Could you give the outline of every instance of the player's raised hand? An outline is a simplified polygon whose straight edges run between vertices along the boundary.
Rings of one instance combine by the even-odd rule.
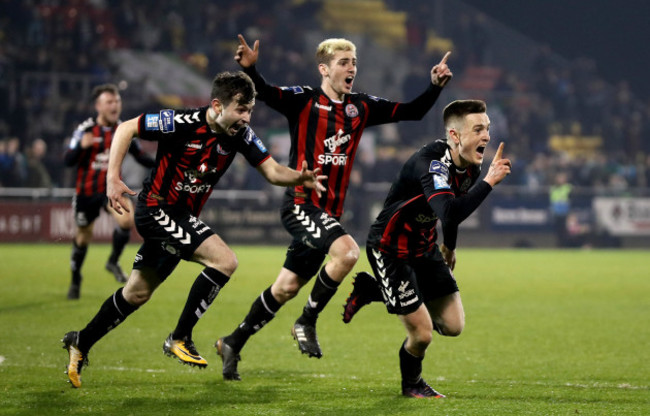
[[[121,215],[123,214],[122,210],[130,213],[129,206],[124,195],[125,193],[132,196],[136,195],[137,193],[129,188],[122,180],[118,179],[112,180],[109,178],[107,178],[107,195],[110,205],[117,213]]]
[[[258,58],[259,50],[259,40],[255,41],[252,49],[250,48],[242,34],[238,34],[238,37],[240,44],[237,49],[236,54],[234,58],[243,68],[247,68],[253,66],[256,62]]]
[[[303,160],[302,166],[300,174],[300,178],[304,186],[315,190],[316,194],[320,197],[322,196],[322,192],[326,190],[325,186],[320,182],[327,179],[327,175],[319,175],[321,168],[317,168],[312,171],[308,170],[308,166],[307,161]]]
[[[446,53],[439,63],[432,68],[431,73],[431,80],[433,84],[442,87],[444,87],[449,80],[453,77],[453,74],[449,68],[447,64],[448,58],[452,52],[448,51]]]
[[[511,162],[508,158],[503,158],[504,143],[501,142],[490,165],[489,169],[484,180],[489,183],[493,187],[502,181],[507,175],[511,173]]]

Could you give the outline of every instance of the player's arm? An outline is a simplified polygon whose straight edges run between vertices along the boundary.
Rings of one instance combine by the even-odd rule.
[[[90,132],[86,132],[84,129],[80,128],[75,131],[71,140],[69,146],[64,155],[64,164],[67,166],[73,166],[79,163],[86,149],[91,148],[93,141],[93,134]]]
[[[504,144],[501,143],[495,155],[485,178],[470,189],[467,194],[457,197],[449,187],[443,184],[450,182],[444,170],[436,168],[434,164],[430,165],[429,172],[422,177],[422,184],[429,204],[441,221],[444,235],[444,244],[451,250],[455,250],[458,225],[476,210],[494,187],[504,179],[511,172],[511,164],[510,160],[502,158]]]
[[[397,103],[394,112],[395,121],[404,120],[421,120],[424,116],[432,107],[441,93],[442,89],[453,76],[453,74],[447,65],[447,60],[451,52],[447,52],[439,63],[431,68],[431,82],[424,92],[410,102],[402,103]]]
[[[121,169],[124,159],[134,137],[138,135],[138,128],[139,116],[120,124],[116,130],[113,137],[109,155],[109,160],[107,174],[107,196],[112,208],[120,214],[122,214],[122,209],[127,212],[129,211],[124,194],[135,195],[137,193],[133,191],[121,180]]]
[[[239,64],[244,72],[251,77],[257,92],[257,98],[266,103],[267,105],[283,114],[292,114],[296,109],[301,108],[305,96],[303,87],[286,88],[282,88],[267,82],[261,74],[256,70],[256,64],[259,54],[259,40],[256,40],[252,49],[247,43],[241,33],[238,37],[240,43],[234,58]]]
[[[319,197],[326,189],[321,182],[328,177],[324,175],[319,175],[321,169],[317,167],[314,171],[308,170],[308,166],[306,161],[303,162],[301,171],[297,171],[277,163],[272,157],[268,157],[264,162],[257,166],[257,170],[262,174],[269,183],[279,186],[297,186],[302,185],[315,191]]]
[[[255,85],[256,90],[262,101],[266,95],[271,93],[274,87],[268,84],[257,70],[255,66],[259,56],[259,40],[256,40],[252,49],[248,44],[243,36],[239,33],[238,37],[239,43],[234,59],[238,62],[244,72],[251,77]]]

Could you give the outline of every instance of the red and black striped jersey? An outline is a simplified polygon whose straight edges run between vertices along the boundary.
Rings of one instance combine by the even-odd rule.
[[[250,75],[258,92],[257,98],[263,101],[270,107],[283,114],[288,120],[291,142],[289,167],[299,170],[303,160],[307,161],[309,169],[322,168],[322,174],[329,176],[326,182],[327,191],[319,198],[315,192],[302,186],[287,187],[285,203],[290,205],[310,203],[322,209],[332,216],[341,218],[343,207],[355,156],[364,128],[369,126],[407,120],[419,120],[432,107],[442,88],[430,84],[426,91],[410,103],[400,103],[361,93],[346,94],[341,102],[333,101],[319,88],[294,86],[290,87],[278,87],[267,84],[253,66],[244,70]]]
[[[440,140],[426,145],[411,156],[404,165],[389,191],[382,210],[370,228],[367,244],[387,253],[404,259],[421,256],[434,248],[437,236],[436,228],[437,220],[441,220],[445,245],[451,250],[455,249],[458,225],[478,207],[492,188],[487,182],[482,181],[473,187],[480,174],[480,166],[474,165],[462,170],[454,165],[447,143]]]
[[[116,129],[120,122],[113,126],[100,126],[94,118],[89,118],[78,126],[73,135],[64,156],[65,166],[77,166],[75,186],[77,195],[89,196],[95,194],[102,194],[106,192],[106,179],[110,146]],[[154,165],[153,159],[145,154],[137,140],[134,140],[128,150],[140,164],[149,167]],[[81,148],[82,137],[87,134],[92,134],[92,143],[90,147]]]
[[[231,164],[237,153],[241,153],[251,166],[258,167],[271,156],[266,148],[250,127],[243,128],[234,136],[214,133],[206,121],[207,106],[202,108],[176,110],[166,109],[156,113],[146,113],[139,116],[138,125],[139,138],[158,142],[156,165],[144,183],[142,191],[139,195],[139,200],[149,206],[172,205],[179,209],[187,210],[197,217],[216,184]]]

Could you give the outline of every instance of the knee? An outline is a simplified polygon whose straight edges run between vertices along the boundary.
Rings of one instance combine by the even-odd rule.
[[[425,354],[426,350],[432,341],[433,335],[431,331],[428,331],[424,329],[409,333],[408,351],[417,356],[422,356]]]
[[[297,295],[301,287],[297,281],[289,282],[278,282],[276,281],[273,285],[271,290],[272,294],[280,304],[283,304]]]
[[[224,259],[221,263],[222,272],[228,276],[232,276],[232,275],[236,270],[238,266],[238,260],[236,256],[233,251],[226,259]]]
[[[132,305],[138,307],[145,303],[151,298],[152,292],[147,289],[136,289],[132,288],[127,284],[123,290],[122,295],[127,302]]]
[[[343,268],[349,271],[353,269],[359,259],[360,253],[359,247],[355,244],[346,248],[346,250],[341,251],[339,255],[334,258],[333,260],[337,261]]]
[[[227,255],[220,256],[220,258],[213,258],[210,262],[206,262],[205,266],[211,267],[218,270],[229,277],[233,275],[236,270],[238,266],[238,260],[234,252],[230,251]]]
[[[462,332],[464,328],[465,323],[463,318],[453,322],[440,323],[436,323],[436,328],[437,332],[444,336],[448,336],[453,337],[459,336]]]

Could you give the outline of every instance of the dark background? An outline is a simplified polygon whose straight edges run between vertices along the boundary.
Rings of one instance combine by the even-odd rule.
[[[636,0],[617,1],[613,0],[484,0],[465,0],[466,3],[535,40],[549,44],[555,52],[568,59],[583,57],[593,58],[597,63],[598,73],[609,82],[614,84],[622,78],[627,79],[632,87],[640,93],[639,98],[645,100],[650,93],[650,1]]]

